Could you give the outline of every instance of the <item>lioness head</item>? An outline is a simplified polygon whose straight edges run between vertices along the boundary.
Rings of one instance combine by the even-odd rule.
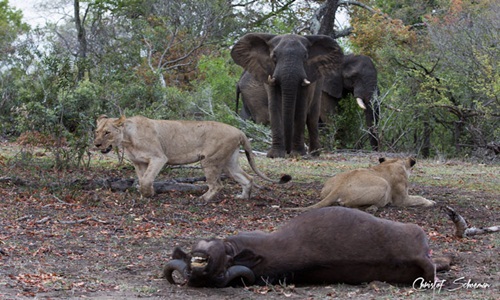
[[[410,176],[411,171],[413,167],[416,163],[415,159],[411,157],[404,159],[398,159],[400,158],[393,159],[389,159],[382,157],[379,160],[380,164],[385,165],[391,165],[389,164],[395,165],[399,165],[403,167],[405,172],[406,172],[407,176]]]
[[[95,132],[95,136],[94,143],[95,147],[105,154],[111,151],[113,147],[119,147],[123,139],[123,126],[126,119],[124,115],[119,118],[109,118],[105,115],[100,115],[97,120],[97,126]]]

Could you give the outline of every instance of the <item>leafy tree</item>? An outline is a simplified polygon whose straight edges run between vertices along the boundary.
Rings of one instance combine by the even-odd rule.
[[[19,36],[27,31],[29,27],[26,23],[22,22],[22,12],[13,8],[9,6],[8,0],[0,0],[0,61],[6,63],[9,56],[13,55],[16,48],[14,43]]]
[[[386,94],[382,119],[383,134],[387,148],[402,151],[413,149],[425,156],[433,154],[454,155],[468,153],[477,149],[498,149],[498,135],[495,130],[498,126],[498,99],[494,91],[498,84],[498,47],[491,47],[498,38],[498,5],[492,1],[487,1],[480,4],[464,4],[460,1],[452,1],[439,7],[433,1],[424,9],[417,10],[423,13],[432,12],[418,17],[406,15],[408,9],[398,10],[399,6],[386,2],[380,2],[385,9],[374,15],[366,15],[366,12],[358,12],[353,22],[355,27],[354,34],[351,39],[354,46],[376,58],[379,68],[379,80],[382,86],[391,87]],[[412,22],[421,21],[421,23],[407,25],[401,20],[395,20],[387,15],[382,15],[387,11]]]

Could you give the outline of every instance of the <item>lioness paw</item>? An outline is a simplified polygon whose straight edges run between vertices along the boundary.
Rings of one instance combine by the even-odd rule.
[[[425,206],[432,206],[436,205],[436,202],[432,200],[427,200],[427,204],[426,202]]]

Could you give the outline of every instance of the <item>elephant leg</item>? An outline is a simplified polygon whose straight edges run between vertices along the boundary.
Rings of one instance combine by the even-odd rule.
[[[309,136],[309,153],[313,156],[319,156],[320,154],[319,148],[320,149],[321,148],[319,140],[319,129],[318,118],[313,116],[308,116],[307,121],[307,125]]]
[[[321,96],[322,92],[321,85],[318,85],[314,90],[311,101],[309,105],[307,116],[307,122],[306,120],[309,136],[309,153],[313,156],[319,156],[320,152],[319,150],[321,147],[319,140],[319,117],[321,109]]]
[[[370,138],[370,142],[372,149],[372,150],[377,151],[379,150],[379,142],[377,126],[378,121],[379,117],[379,108],[378,104],[374,103],[374,101],[369,101],[364,100],[365,103],[367,103],[365,111],[365,116],[366,124],[369,130]]]
[[[308,99],[308,89],[306,88],[300,90],[299,93],[295,107],[294,125],[293,132],[292,151],[291,155],[305,155],[307,152],[305,147],[305,143],[304,134],[306,123],[306,119],[308,115],[308,107],[307,103]]]
[[[278,88],[274,86],[266,85],[266,89],[268,93],[269,105],[269,113],[271,128],[272,140],[272,144],[271,149],[267,152],[267,157],[272,158],[285,157],[286,153],[284,139],[284,129],[282,119],[282,103],[281,94]]]

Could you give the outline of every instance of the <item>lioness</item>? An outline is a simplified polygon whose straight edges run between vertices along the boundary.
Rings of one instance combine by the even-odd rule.
[[[235,127],[222,123],[210,121],[180,121],[154,120],[141,116],[112,118],[102,115],[98,117],[94,145],[104,153],[108,153],[114,147],[123,146],[126,155],[133,163],[138,177],[141,194],[146,197],[150,197],[154,195],[153,181],[165,164],[174,165],[187,164],[200,161],[206,177],[207,184],[209,188],[207,192],[201,196],[203,200],[210,201],[222,187],[220,180],[221,173],[224,171],[242,186],[243,190],[237,198],[249,199],[253,184],[253,180],[251,176],[242,170],[238,162],[240,144],[243,148],[249,163],[256,174],[266,180],[277,183],[285,183],[292,179],[289,175],[284,175],[280,181],[274,181],[259,171],[255,165],[250,143],[244,133]]]
[[[412,158],[402,159],[393,159],[379,158],[380,164],[366,169],[358,169],[338,174],[326,181],[321,193],[321,201],[314,205],[303,208],[296,208],[300,210],[306,210],[335,205],[350,207],[364,207],[375,206],[379,208],[391,204],[395,206],[432,206],[436,202],[424,198],[420,196],[414,196],[408,195],[408,178],[411,168],[415,165],[416,161]]]

